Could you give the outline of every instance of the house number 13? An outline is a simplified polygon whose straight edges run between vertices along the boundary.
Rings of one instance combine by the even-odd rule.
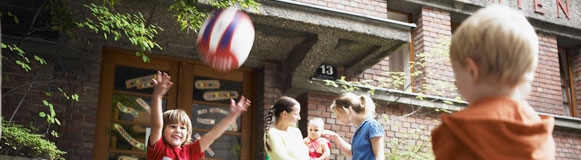
[[[330,76],[334,75],[333,70],[334,70],[333,66],[329,65],[320,65],[321,73],[321,74],[325,75],[329,75]]]

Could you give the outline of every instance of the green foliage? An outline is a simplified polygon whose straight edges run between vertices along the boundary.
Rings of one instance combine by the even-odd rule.
[[[76,26],[71,14],[68,9],[68,7],[63,5],[64,4],[59,1],[61,0],[49,0],[47,4],[44,9],[45,9],[50,12],[51,18],[50,22],[51,24],[51,29],[54,30],[65,33],[69,35],[73,35],[73,30]]]
[[[431,160],[435,159],[431,149],[431,140],[430,136],[425,135],[422,133],[429,130],[425,125],[421,124],[416,128],[403,128],[400,121],[396,118],[389,120],[386,115],[383,115],[383,118],[389,122],[386,123],[389,123],[391,128],[397,128],[399,131],[396,136],[392,140],[388,142],[386,146],[392,150],[389,152],[385,152],[385,157],[389,160]]]
[[[191,1],[193,0],[174,0],[169,9],[169,10],[174,12],[173,16],[177,18],[177,23],[179,23],[181,27],[181,30],[185,30],[189,32],[192,29],[195,33],[200,28],[204,20],[209,16],[208,13],[201,11],[195,6],[198,2],[197,0]],[[212,7],[219,8],[225,8],[234,5],[239,5],[244,8],[251,8],[256,9],[260,4],[252,0],[210,0]]]
[[[461,98],[455,93],[450,93],[446,91],[455,90],[455,85],[443,80],[445,76],[431,70],[425,69],[426,66],[431,66],[444,63],[448,61],[450,39],[440,39],[438,44],[433,48],[433,52],[416,54],[415,60],[410,63],[410,73],[400,72],[385,72],[383,78],[371,79],[362,79],[358,81],[349,81],[345,76],[335,81],[325,80],[326,85],[341,88],[343,92],[351,92],[364,89],[371,95],[378,94],[391,94],[399,97],[393,102],[387,102],[387,106],[391,103],[397,103],[398,98],[403,96],[402,92],[414,92],[416,99],[423,101],[428,100],[426,95],[443,95],[447,96],[452,95],[456,97],[455,100],[461,101]],[[391,150],[386,152],[386,158],[390,160],[418,160],[435,159],[431,149],[431,141],[430,136],[424,133],[429,129],[423,124],[419,124],[418,128],[402,128],[400,119],[417,113],[424,107],[411,105],[409,106],[413,111],[404,115],[391,119],[384,115],[385,123],[396,130],[396,135],[385,145]],[[446,109],[438,108],[434,107],[434,103],[429,103],[430,107],[434,108],[435,112],[452,112]],[[446,99],[441,99],[442,103],[453,105],[453,101]],[[428,77],[436,79],[429,79],[430,85],[426,84],[427,79],[426,75],[431,75]]]
[[[7,123],[4,120],[2,124],[2,129],[3,133],[1,139],[2,143],[0,145],[0,153],[6,155],[24,156],[51,159],[62,159],[66,152],[59,150],[55,144],[55,143],[48,141],[44,135],[35,133],[31,130],[20,125],[13,124]]]
[[[7,12],[7,16],[12,17],[14,22],[17,24],[19,24],[19,18],[17,16],[13,15],[13,13],[9,11]],[[1,11],[0,13],[0,17],[2,17]]]
[[[77,23],[79,27],[86,27],[92,30],[96,33],[102,32],[104,37],[107,40],[109,36],[113,36],[113,40],[117,41],[124,36],[134,45],[139,47],[140,51],[136,53],[137,56],[141,56],[144,62],[148,62],[150,58],[144,53],[149,53],[153,48],[163,49],[158,43],[154,41],[154,37],[158,34],[158,30],[163,31],[161,27],[151,24],[146,26],[145,19],[141,13],[135,14],[123,14],[110,12],[107,7],[93,4],[84,6],[91,10],[94,20],[87,18],[85,22]]]
[[[169,9],[169,10],[174,12],[173,16],[177,18],[177,23],[179,23],[181,27],[181,31],[187,29],[187,31],[191,30],[196,31],[200,28],[202,24],[204,19],[208,18],[208,13],[203,12],[199,11],[197,7],[193,4],[194,2],[190,0],[175,0],[171,5]]]
[[[56,113],[53,104],[51,103],[47,100],[42,100],[44,106],[47,106],[49,111],[47,112],[40,111],[39,114],[40,117],[45,118],[46,118],[46,120],[49,125],[54,124],[61,125],[61,123],[57,117],[56,118]],[[68,100],[73,101],[79,101],[79,95],[77,94],[68,95],[60,88],[58,88],[59,92]],[[50,134],[55,137],[58,137],[58,133],[56,131],[52,130],[50,130]],[[52,95],[51,93],[47,92],[45,92],[45,95],[49,97],[53,96]]]
[[[8,45],[4,43],[0,43],[0,48],[5,49],[9,49],[10,53],[9,51],[8,54],[16,54],[14,62],[22,68],[27,72],[31,70],[32,69],[30,65],[31,61],[30,61],[29,57],[27,57],[25,52],[20,48],[14,44],[12,44]],[[33,55],[33,59],[42,65],[45,65],[47,62],[42,58],[36,55]]]
[[[256,2],[253,0],[210,0],[211,5],[214,7],[221,8],[225,8],[234,5],[239,5],[244,8],[250,8],[257,9],[257,8],[260,4]]]
[[[335,81],[329,80],[325,80],[326,86],[341,87],[343,92],[352,92],[356,90],[366,89],[369,94],[374,95],[380,89],[387,92],[384,94],[393,94],[388,92],[391,90],[397,90],[405,92],[410,92],[412,91],[417,94],[416,98],[423,101],[427,95],[444,96],[453,96],[455,101],[462,101],[461,97],[456,93],[449,92],[457,89],[455,85],[447,81],[443,80],[445,75],[438,74],[432,70],[424,69],[426,66],[438,64],[442,64],[448,61],[450,40],[445,38],[441,39],[439,41],[430,53],[422,53],[416,54],[415,60],[410,62],[410,73],[400,72],[387,72],[383,73],[385,77],[381,77],[376,79],[362,79],[358,81],[348,81],[345,76]],[[430,75],[430,77],[435,79],[429,79],[431,86],[421,81],[426,81],[426,75]],[[454,104],[450,99],[442,99],[443,103],[451,105]],[[442,109],[437,109],[437,111],[449,112],[448,110]]]

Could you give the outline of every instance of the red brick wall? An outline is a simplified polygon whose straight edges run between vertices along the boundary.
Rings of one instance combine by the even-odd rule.
[[[362,80],[375,80],[373,81],[368,83],[371,85],[376,85],[378,81],[379,82],[385,82],[385,78],[390,78],[389,74],[390,70],[389,65],[389,57],[385,57],[385,58],[370,68],[365,70],[361,73],[347,80],[353,81],[357,81],[362,82]],[[387,86],[382,86],[385,87]]]
[[[563,105],[560,73],[559,68],[559,63],[556,36],[543,33],[538,33],[539,41],[539,61],[534,80],[532,84],[532,92],[528,100],[537,112],[549,113],[559,115],[564,115],[562,104]]]
[[[553,134],[556,144],[556,153],[557,151],[556,159],[563,160],[577,160],[579,159],[579,155],[581,155],[581,139],[580,130],[568,129],[564,129],[556,128]]]
[[[416,139],[409,139],[405,138],[405,133],[418,130],[419,129],[421,134],[426,138],[428,137],[431,131],[439,122],[434,121],[437,117],[437,113],[430,110],[422,109],[415,113],[408,116],[403,116],[415,111],[415,108],[393,105],[389,105],[384,102],[376,102],[377,120],[382,123],[386,134],[384,139],[386,143],[385,153],[395,151],[388,144],[395,139],[402,141],[407,139],[407,142],[421,142]],[[316,117],[322,118],[325,122],[325,129],[334,131],[343,137],[346,141],[350,143],[355,129],[350,125],[344,125],[336,119],[336,116],[329,107],[336,95],[330,95],[307,92],[307,98],[306,111],[309,119]],[[335,143],[332,143],[331,153],[332,153],[331,159],[340,160],[348,159],[338,148]],[[429,147],[423,152],[427,152]]]
[[[422,91],[421,84],[427,84],[431,89],[432,87],[442,93],[437,93],[433,91],[426,91],[426,92],[434,95],[452,98],[456,97],[456,90],[446,86],[439,85],[438,83],[442,83],[450,85],[454,82],[452,69],[449,62],[445,56],[438,55],[439,45],[451,39],[451,28],[450,15],[448,12],[437,9],[427,7],[423,7],[419,13],[415,14],[413,18],[417,26],[412,32],[414,47],[414,51],[416,56],[420,53],[425,53],[431,56],[445,58],[440,64],[439,62],[433,63],[425,63],[428,65],[424,68],[415,68],[422,70],[424,74],[415,91]],[[431,60],[434,58],[428,58]]]
[[[293,0],[296,1],[326,7],[344,11],[352,12],[365,15],[370,16],[381,18],[387,18],[387,2],[384,0]]]
[[[35,54],[46,59],[49,64],[40,66],[33,62],[31,63],[33,70],[26,72],[16,65],[8,65],[4,66],[2,76],[3,76],[2,87],[3,96],[2,101],[2,114],[7,122],[16,110],[13,122],[27,126],[35,124],[38,130],[45,130],[48,126],[46,119],[38,116],[40,112],[49,113],[48,107],[44,106],[42,100],[46,100],[53,104],[58,119],[61,123],[60,127],[54,124],[49,127],[59,133],[59,138],[50,138],[59,148],[68,153],[63,157],[66,159],[92,159],[96,119],[97,102],[99,82],[100,58],[101,55],[86,50],[81,53],[59,53],[67,56],[55,57],[40,53],[33,53],[29,50],[25,49],[29,54]],[[63,97],[57,88],[60,88],[69,95],[76,93],[81,97],[78,102],[72,102]],[[46,96],[44,92],[50,92],[52,96]],[[18,106],[22,99],[19,109]]]

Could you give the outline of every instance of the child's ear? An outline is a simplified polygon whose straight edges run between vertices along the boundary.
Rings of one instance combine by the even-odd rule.
[[[479,69],[477,65],[472,58],[466,58],[466,66],[469,72],[469,75],[473,82],[477,82],[479,77]]]

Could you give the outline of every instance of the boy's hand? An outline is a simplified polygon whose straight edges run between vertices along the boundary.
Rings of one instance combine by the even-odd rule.
[[[154,89],[152,94],[155,96],[161,96],[165,95],[168,91],[173,85],[173,82],[171,82],[171,78],[167,73],[158,71],[157,74],[157,78],[153,80]]]
[[[251,105],[251,101],[247,99],[243,96],[241,96],[241,99],[236,103],[234,99],[231,99],[230,114],[238,115],[246,111],[249,106]]]

